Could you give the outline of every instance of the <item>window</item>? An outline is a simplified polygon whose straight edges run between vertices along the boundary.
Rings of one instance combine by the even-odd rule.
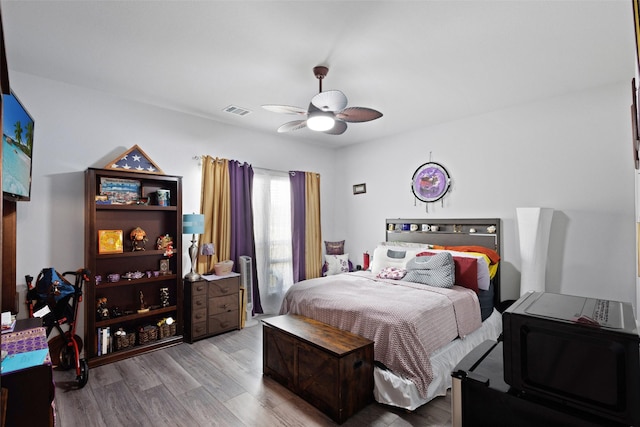
[[[285,293],[293,283],[293,275],[291,225],[291,196],[289,174],[285,172],[270,171],[254,168],[253,189],[252,199],[254,215],[254,229],[256,252],[256,265],[261,304],[264,313],[274,314],[278,313]]]

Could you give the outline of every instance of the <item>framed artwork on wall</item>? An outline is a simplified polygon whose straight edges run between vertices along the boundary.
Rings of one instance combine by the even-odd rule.
[[[353,185],[353,195],[366,193],[366,184],[364,183],[360,184]]]

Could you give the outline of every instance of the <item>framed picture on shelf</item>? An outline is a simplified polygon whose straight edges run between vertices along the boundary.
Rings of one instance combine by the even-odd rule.
[[[164,260],[160,260],[160,265],[159,267],[161,276],[162,275],[167,275],[171,274],[171,271],[169,269],[169,260],[167,259],[162,259]]]
[[[98,253],[102,254],[123,253],[123,230],[98,230]]]
[[[136,204],[140,197],[141,184],[139,180],[101,177],[100,184],[100,196],[106,196],[111,204]]]

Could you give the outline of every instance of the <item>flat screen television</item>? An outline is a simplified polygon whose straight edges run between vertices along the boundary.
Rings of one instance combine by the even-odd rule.
[[[503,313],[503,333],[504,381],[516,390],[539,400],[553,402],[570,410],[591,414],[624,425],[640,425],[640,341],[632,308],[629,303],[541,292],[531,292],[523,296]]]
[[[12,90],[9,95],[3,95],[3,112],[2,127],[3,131],[2,172],[2,183],[3,197],[8,200],[17,201],[29,201],[31,197],[32,165],[34,130],[34,120]]]

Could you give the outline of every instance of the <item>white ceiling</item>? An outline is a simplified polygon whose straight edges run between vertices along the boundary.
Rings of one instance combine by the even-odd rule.
[[[351,124],[343,135],[333,136],[302,129],[280,136],[338,147],[366,141],[485,112],[607,84],[629,81],[635,72],[633,21],[630,1],[239,1],[1,1],[10,79],[12,70],[72,84],[242,127],[273,133],[280,125],[297,117],[262,110],[262,104],[284,104],[306,108],[319,87],[311,69],[318,64],[330,67],[322,89],[340,89],[348,96],[350,106],[373,107],[385,115],[376,121]],[[222,112],[230,104],[251,110],[251,114],[241,117]]]

